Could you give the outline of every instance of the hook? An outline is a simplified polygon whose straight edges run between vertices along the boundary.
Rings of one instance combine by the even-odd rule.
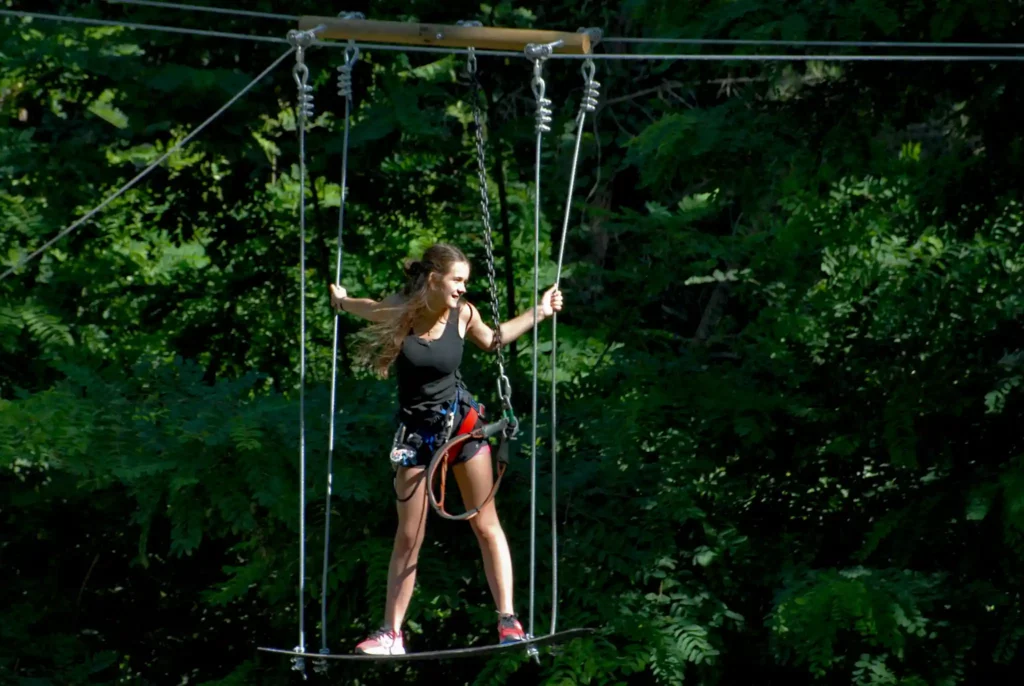
[[[529,44],[525,46],[524,51],[527,57],[536,63],[549,58],[555,49],[564,45],[564,41],[560,39],[549,44]]]
[[[298,64],[304,65],[306,50],[316,43],[316,32],[324,29],[323,24],[311,30],[307,31],[292,30],[288,32],[287,39],[296,51],[296,59]]]

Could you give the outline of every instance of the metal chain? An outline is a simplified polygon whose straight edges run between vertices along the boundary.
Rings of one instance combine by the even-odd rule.
[[[494,323],[495,346],[498,368],[498,392],[504,415],[509,422],[504,431],[505,439],[512,440],[518,432],[518,424],[511,401],[511,384],[505,368],[504,345],[501,333],[501,316],[496,278],[492,225],[491,220],[482,115],[479,103],[480,95],[480,86],[477,74],[477,61],[474,49],[470,48],[467,63],[467,71],[472,87],[472,106],[474,121],[479,183],[481,212],[484,229],[484,239],[487,261],[489,292]],[[460,22],[460,24],[479,24],[479,22]]]
[[[305,204],[306,178],[306,124],[313,116],[312,87],[308,85],[309,70],[305,63],[305,52],[317,39],[312,31],[290,31],[288,37],[296,52],[296,64],[292,72],[298,88],[298,121],[300,176],[299,207],[300,239],[300,487],[300,524],[299,595],[298,603],[299,615],[299,644],[294,651],[298,653],[305,653],[304,609],[305,593],[305,514],[306,468],[305,423],[306,325],[306,227]],[[294,671],[299,671],[306,678],[304,657],[295,657],[292,661]]]

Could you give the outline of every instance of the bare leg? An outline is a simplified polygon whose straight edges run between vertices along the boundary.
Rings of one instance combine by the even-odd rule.
[[[498,517],[494,499],[480,510],[478,514],[469,520],[481,548],[485,573],[493,597],[499,612],[503,614],[513,614],[513,574],[509,547]],[[471,509],[478,506],[489,494],[493,484],[493,471],[489,446],[484,446],[471,458],[465,462],[452,466],[466,508]]]
[[[398,525],[389,567],[385,613],[385,628],[400,630],[414,590],[418,557],[424,539],[428,500],[425,486],[425,468],[403,468],[398,469],[396,482]]]

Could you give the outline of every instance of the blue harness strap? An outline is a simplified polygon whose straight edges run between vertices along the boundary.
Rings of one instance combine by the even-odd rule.
[[[454,416],[458,413],[459,402],[461,398],[461,390],[457,388],[455,397],[452,401],[449,406],[440,408],[439,414],[442,418],[440,425],[433,423],[427,432],[423,432],[417,431],[423,440],[424,444],[428,446],[433,453],[438,444],[438,439],[441,435],[443,426],[446,434],[454,422]],[[443,442],[447,441],[447,436],[445,438]]]
[[[428,420],[414,423],[411,428],[409,424],[400,421],[393,445],[391,459],[394,468],[404,465],[408,466],[415,457],[418,448],[424,446],[432,453],[450,439],[451,433],[455,428],[454,424],[463,397],[461,388],[457,388],[455,397]],[[482,416],[483,412],[482,407],[467,393],[468,404]]]

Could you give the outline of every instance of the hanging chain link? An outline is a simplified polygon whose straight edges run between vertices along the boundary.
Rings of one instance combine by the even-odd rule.
[[[481,214],[484,228],[484,239],[487,261],[489,292],[494,323],[495,346],[498,368],[498,392],[502,405],[504,415],[508,422],[505,432],[505,438],[512,439],[518,431],[518,421],[515,416],[511,401],[511,384],[505,368],[504,345],[501,335],[501,316],[496,279],[493,235],[490,210],[483,129],[483,120],[479,102],[480,98],[480,86],[477,74],[477,57],[473,48],[469,48],[467,62],[467,71],[472,87],[471,97],[474,122],[479,181]],[[464,22],[468,24],[480,22]]]

